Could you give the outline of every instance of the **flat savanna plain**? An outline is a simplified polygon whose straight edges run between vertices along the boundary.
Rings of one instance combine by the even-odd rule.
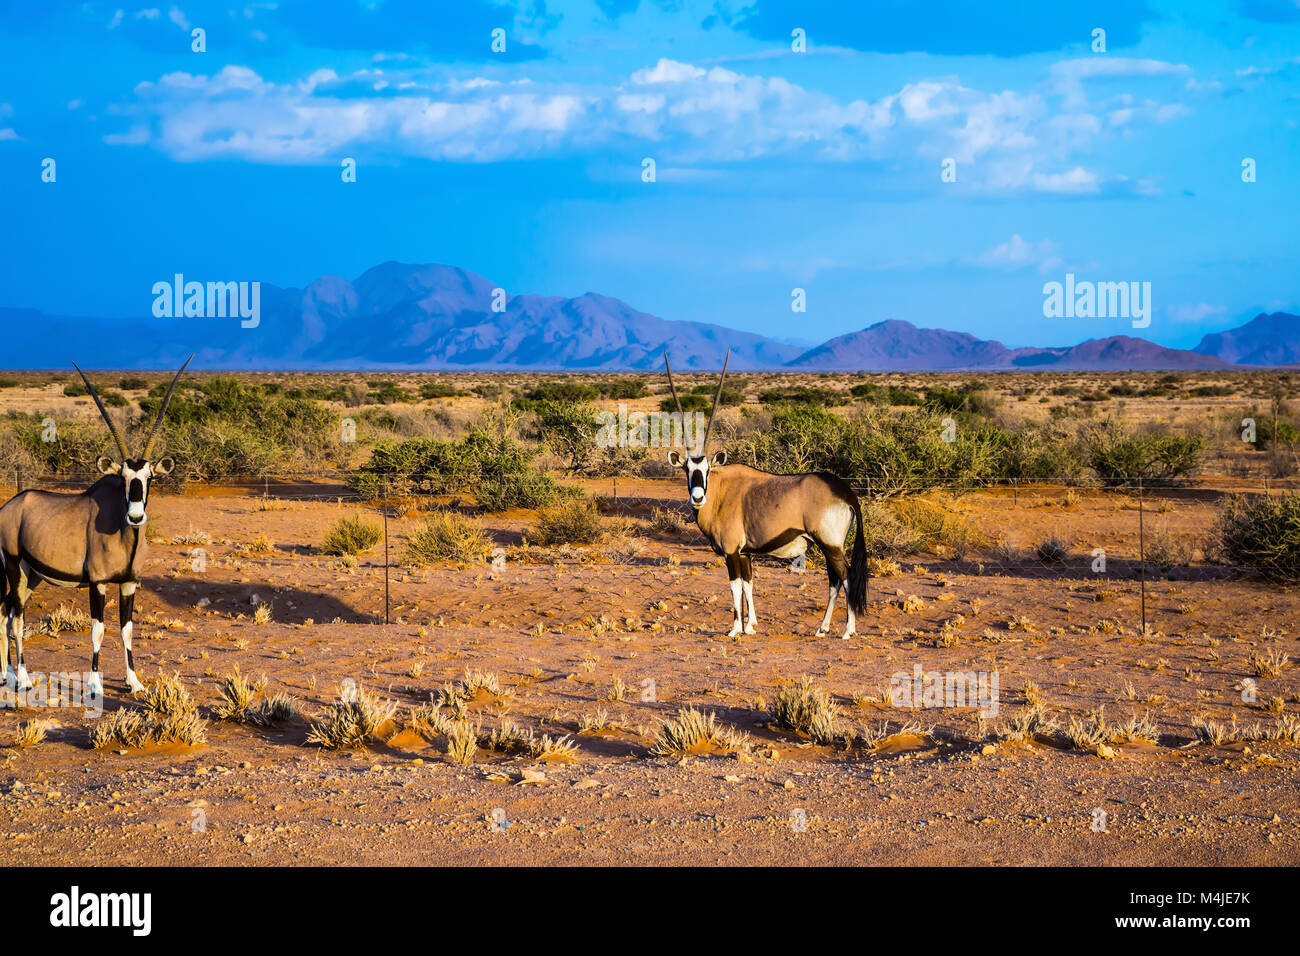
[[[216,680],[236,667],[297,697],[302,716],[273,730],[211,720],[206,746],[125,752],[90,749],[87,717],[62,707],[44,743],[4,750],[2,856],[6,863],[609,863],[1291,863],[1300,858],[1296,747],[1274,743],[1193,744],[1193,718],[1269,723],[1272,716],[1240,700],[1252,653],[1300,618],[1299,596],[1227,573],[1195,572],[1147,581],[1148,636],[1138,633],[1139,582],[1123,569],[1099,582],[1085,553],[1050,568],[1029,557],[1017,568],[928,559],[872,581],[871,605],[855,640],[813,636],[826,593],[820,570],[770,562],[756,571],[759,633],[731,639],[726,576],[693,528],[678,541],[651,535],[633,559],[563,553],[544,562],[391,570],[391,624],[383,626],[383,559],[348,568],[312,545],[348,505],[185,494],[158,497],[150,508],[170,529],[201,528],[211,537],[206,571],[193,571],[190,545],[155,542],[138,612],[137,665],[143,677],[179,671],[204,712],[217,700]],[[440,743],[407,733],[355,753],[306,746],[308,724],[348,678],[410,706],[470,669],[494,672],[505,695],[480,694],[469,708],[486,727],[503,719],[576,741],[574,760],[546,762],[481,754],[473,767],[448,763]],[[1156,742],[1115,747],[1114,758],[1036,743],[982,742],[974,708],[903,710],[879,702],[893,673],[923,670],[999,672],[999,724],[1024,705],[1026,681],[1062,719],[1105,707],[1109,719],[1147,715],[1160,731]],[[953,502],[975,519],[1012,527],[1028,541],[1056,534],[1122,543],[1135,523],[1127,497],[1098,493],[1061,504],[1059,489],[1019,494],[977,493]],[[757,705],[805,673],[832,695],[850,724],[908,730],[870,750],[820,746],[771,726]],[[649,757],[654,729],[683,706],[700,707],[751,736],[746,756]],[[28,667],[39,672],[87,669],[88,636],[63,633],[27,640]],[[128,704],[115,634],[105,642],[108,711]],[[1210,503],[1174,499],[1162,517],[1193,529],[1212,519]],[[1300,683],[1291,667],[1260,683],[1259,699],[1281,696],[1292,708]],[[527,530],[526,514],[487,519],[495,538],[508,547]],[[71,596],[42,586],[28,611],[33,623]],[[247,557],[237,550],[260,533],[276,543],[271,554]],[[39,714],[30,708],[0,717],[6,732]],[[579,720],[604,710],[604,730],[579,734]],[[959,614],[955,647],[933,640]],[[272,607],[270,622],[253,622],[254,601]],[[394,518],[389,531],[397,541],[413,518]]]
[[[1296,745],[1260,739],[1198,740],[1193,722],[1270,727],[1300,701],[1300,671],[1288,663],[1272,678],[1257,675],[1255,655],[1295,645],[1300,594],[1203,561],[1146,576],[1147,632],[1142,631],[1137,555],[1138,501],[1132,493],[1040,485],[926,496],[979,531],[983,543],[961,557],[926,552],[879,566],[857,637],[841,641],[842,606],[829,637],[813,637],[825,600],[825,573],[813,562],[800,574],[780,560],[756,563],[757,634],[732,637],[726,574],[693,525],[676,535],[651,528],[653,509],[682,502],[681,480],[627,479],[582,482],[634,544],[548,549],[523,546],[535,516],[512,510],[479,519],[507,560],[389,569],[390,623],[386,625],[383,545],[352,563],[321,551],[323,535],[338,518],[377,508],[335,500],[345,490],[325,483],[280,500],[198,485],[152,497],[150,564],[137,602],[136,666],[144,680],[178,672],[208,720],[205,745],[92,750],[89,717],[67,707],[0,713],[0,743],[36,717],[53,721],[43,742],[0,749],[0,860],[7,864],[620,864],[1293,864],[1300,860],[1300,793]],[[443,740],[400,729],[401,713],[473,671],[495,674],[502,693],[479,692],[466,707],[484,730],[509,722],[577,745],[565,760],[479,754],[468,767],[450,760]],[[402,705],[385,741],[357,750],[328,751],[306,743],[309,728],[349,680]],[[887,703],[892,674],[923,672],[997,672],[1000,709],[981,724],[975,707],[904,709]],[[998,732],[1036,702],[1063,726],[1101,711],[1112,724],[1147,717],[1156,735],[1098,750],[1008,738]],[[772,723],[771,704],[780,689],[805,676],[829,693],[856,742],[823,746]],[[1153,491],[1143,501],[1145,531],[1196,545],[1218,517],[1222,489]],[[298,717],[268,728],[214,719],[220,680],[235,668],[297,698]],[[655,731],[683,707],[696,707],[750,737],[745,752],[653,756]],[[48,629],[27,638],[27,668],[36,673],[86,671],[89,634]],[[104,649],[107,711],[140,705],[126,693],[112,600]],[[27,610],[29,630],[68,603],[84,608],[85,594],[40,586]],[[389,521],[393,557],[421,514],[395,509]],[[1042,561],[1035,546],[1054,537],[1070,545],[1064,560]],[[1093,572],[1095,547],[1113,556],[1104,575]],[[1257,682],[1256,701],[1242,700],[1246,679]]]

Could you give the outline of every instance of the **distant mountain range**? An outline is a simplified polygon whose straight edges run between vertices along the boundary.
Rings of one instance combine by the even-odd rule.
[[[651,370],[661,368],[665,348],[680,369],[716,369],[723,351],[730,347],[735,370],[848,371],[1040,370],[1171,370],[1294,365],[1300,363],[1300,316],[1284,313],[1261,314],[1237,329],[1206,336],[1194,350],[1170,349],[1140,338],[1116,335],[1062,348],[1012,348],[960,332],[919,328],[905,321],[890,319],[810,348],[711,324],[663,319],[637,310],[619,300],[592,292],[572,299],[525,294],[507,297],[485,278],[452,266],[385,263],[370,269],[354,281],[326,275],[302,289],[260,285],[260,320],[256,328],[242,328],[238,318],[180,318],[127,320],[47,315],[36,310],[0,309],[5,344],[0,368],[64,368],[72,357],[84,366],[120,369],[162,368],[177,365],[193,350],[196,368],[248,370],[315,369]]]

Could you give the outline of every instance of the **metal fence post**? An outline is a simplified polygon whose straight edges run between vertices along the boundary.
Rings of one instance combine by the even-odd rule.
[[[383,506],[384,554],[384,594],[385,598],[384,611],[384,622],[386,626],[390,623],[390,591],[388,514],[388,478],[386,474],[384,478]]]
[[[1147,633],[1146,596],[1145,555],[1144,520],[1144,487],[1143,480],[1140,475],[1138,479],[1139,501],[1139,563],[1140,585],[1141,633],[1144,638]]]

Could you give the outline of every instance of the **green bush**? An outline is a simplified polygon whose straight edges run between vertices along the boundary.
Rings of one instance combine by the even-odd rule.
[[[636,377],[628,377],[600,383],[598,387],[601,396],[611,400],[628,400],[648,397],[651,393],[647,383],[644,378]]]
[[[1188,476],[1197,471],[1205,444],[1202,436],[1154,435],[1130,435],[1115,421],[1106,421],[1091,429],[1085,437],[1091,466],[1103,484],[1113,487],[1128,485],[1138,480],[1159,481]]]
[[[171,403],[163,430],[167,452],[175,458],[187,478],[210,480],[234,476],[258,476],[295,467],[310,467],[322,457],[322,451],[337,443],[337,423],[334,412],[310,399],[290,397],[260,384],[245,382],[230,376],[216,376],[199,384],[181,382]],[[142,413],[139,428],[151,428],[170,381],[157,384],[139,403]]]
[[[927,389],[924,403],[942,411],[987,416],[996,408],[997,403],[993,395],[980,386],[967,384],[955,389],[939,386]]]
[[[375,447],[367,464],[347,477],[348,484],[363,498],[374,499],[388,491],[394,494],[427,494],[470,493],[488,511],[500,511],[516,507],[535,508],[551,503],[572,492],[530,464],[540,449],[524,447],[509,437],[493,437],[480,428],[458,441],[413,438],[398,442],[384,442]]]
[[[850,399],[850,395],[834,389],[797,386],[763,391],[758,395],[760,402],[770,405],[783,404],[794,404],[816,406],[839,406],[847,404]]]
[[[698,393],[679,394],[680,401],[683,413],[689,414],[698,411],[709,413],[712,409],[712,397],[707,395]],[[660,410],[666,412],[673,412],[677,410],[675,401],[670,393],[663,398],[660,403]]]
[[[542,441],[557,455],[565,459],[570,473],[585,469],[596,451],[597,416],[598,412],[594,405],[584,402],[559,402],[545,399],[537,404],[536,413]]]
[[[460,390],[448,383],[434,381],[421,384],[420,389],[420,397],[425,400],[456,397],[461,394]]]
[[[927,408],[905,413],[880,410],[848,419],[816,407],[795,405],[779,407],[772,412],[770,425],[760,428],[736,448],[737,459],[766,471],[781,473],[828,471],[857,484],[870,483],[873,495],[889,495],[921,491],[943,485],[971,486],[1002,477],[1002,459],[1009,442],[1008,436],[990,424],[956,429],[947,442],[941,414]]]
[[[1241,496],[1226,500],[1217,530],[1225,557],[1234,563],[1253,568],[1267,579],[1282,582],[1300,581],[1300,495],[1290,494],[1250,499]]]

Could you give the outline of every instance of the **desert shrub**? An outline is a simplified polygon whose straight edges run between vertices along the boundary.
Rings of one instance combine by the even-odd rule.
[[[598,412],[594,405],[584,402],[561,402],[547,400],[537,403],[536,414],[542,441],[556,454],[566,460],[569,473],[584,470],[597,449],[596,437]]]
[[[798,386],[766,390],[758,395],[759,401],[767,405],[790,404],[806,405],[822,407],[841,406],[849,402],[851,395],[835,389]]]
[[[925,396],[925,403],[941,411],[986,416],[992,413],[998,404],[995,397],[980,384],[965,384],[955,389],[939,386],[927,389]]]
[[[1251,567],[1267,579],[1286,582],[1300,580],[1300,495],[1290,494],[1257,498],[1233,497],[1226,500],[1217,528],[1217,536],[1221,542],[1224,556],[1233,563]]]
[[[772,411],[770,425],[757,429],[736,447],[736,459],[774,473],[829,471],[857,484],[869,483],[873,495],[880,496],[922,491],[942,485],[970,486],[996,479],[1001,473],[1002,455],[1009,442],[1007,436],[989,423],[957,429],[953,441],[945,441],[942,414],[925,408],[906,414],[872,409],[848,419],[818,408],[806,406],[783,406]]]
[[[684,394],[678,393],[683,413],[689,414],[697,411],[708,413],[712,408],[712,396],[703,394],[689,392]],[[676,412],[676,404],[670,392],[660,401],[660,410],[666,412]]]
[[[646,380],[639,377],[627,377],[599,383],[597,387],[602,397],[617,401],[648,397],[651,393]]]
[[[336,443],[329,441],[336,424],[333,412],[311,399],[294,399],[264,384],[242,381],[232,376],[217,376],[197,384],[180,382],[164,424],[166,451],[178,461],[178,473],[193,480],[209,480],[235,476],[258,476],[289,468],[317,463],[323,450]],[[137,427],[151,428],[170,380],[154,386],[139,403],[141,414]]]
[[[322,543],[323,550],[328,553],[343,555],[355,555],[367,552],[374,548],[383,539],[383,532],[379,525],[365,521],[360,515],[339,519],[329,531]]]
[[[1103,484],[1114,487],[1135,483],[1138,479],[1167,480],[1191,475],[1198,469],[1205,442],[1202,436],[1152,435],[1131,435],[1116,422],[1108,420],[1089,430],[1084,437],[1091,465]]]
[[[552,381],[547,381],[526,390],[516,405],[526,411],[533,411],[540,403],[547,402],[562,404],[572,404],[592,401],[600,397],[600,390],[595,386],[562,378]]]
[[[675,536],[681,534],[688,527],[688,519],[685,513],[679,508],[655,508],[652,513],[650,524],[651,529],[657,533]]]
[[[423,567],[440,560],[449,560],[466,562],[480,560],[492,550],[492,540],[474,520],[454,511],[439,511],[431,515],[415,528],[408,537],[402,552],[402,563],[411,567]]]
[[[413,395],[393,381],[389,380],[370,381],[370,389],[366,399],[368,404],[382,405],[411,403],[414,399]]]
[[[73,473],[94,474],[93,464],[101,454],[117,454],[111,438],[100,419],[55,420],[54,441],[44,441],[49,435],[43,423],[44,415],[12,412],[5,416],[0,434],[0,461],[6,469],[22,466],[38,474],[52,476]]]
[[[421,398],[426,400],[433,399],[456,397],[461,394],[460,390],[448,383],[434,381],[421,384],[419,391]]]
[[[534,528],[535,539],[543,546],[555,546],[565,544],[591,544],[600,540],[606,532],[595,504],[589,499],[574,499],[550,506],[540,511]]]
[[[486,510],[499,511],[515,507],[538,508],[575,493],[535,468],[531,463],[540,450],[526,447],[508,436],[492,436],[484,429],[476,428],[458,442],[427,438],[412,438],[397,442],[382,442],[374,448],[366,465],[348,475],[347,482],[362,498],[375,499],[388,491],[400,494],[424,494],[471,493]]]

